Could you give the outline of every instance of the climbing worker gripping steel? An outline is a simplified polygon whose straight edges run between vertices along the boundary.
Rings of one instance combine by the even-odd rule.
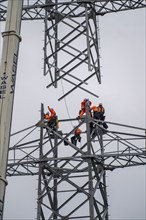
[[[44,113],[44,117],[45,121],[43,121],[47,123],[47,127],[48,126],[54,130],[56,130],[57,127],[58,129],[58,121],[56,113],[52,107],[51,109],[48,105],[48,110],[50,111],[45,114]]]
[[[88,98],[85,98],[81,103],[81,108],[79,112],[79,116],[77,118],[78,120],[81,119],[84,114],[85,114],[86,110],[86,103],[90,104],[89,105],[88,108],[89,106],[89,113],[90,117],[92,117],[91,110],[90,112],[90,107],[92,103]],[[90,124],[90,134],[92,132],[93,126],[93,122],[88,123]]]
[[[91,104],[91,100],[90,102],[89,99],[85,98],[81,103],[81,111],[80,109],[78,118],[81,118],[85,112],[86,111],[85,107],[85,103],[88,101],[89,101],[89,105],[91,106],[92,102]]]

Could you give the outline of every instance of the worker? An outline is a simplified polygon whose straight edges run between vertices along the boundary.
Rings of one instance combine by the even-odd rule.
[[[89,102],[89,106],[91,106],[92,102],[91,104],[91,100],[90,102],[89,99],[85,98],[81,103],[81,110],[79,112],[79,117],[77,118],[81,118],[85,112],[86,110],[85,105],[87,101]]]
[[[58,125],[58,121],[56,113],[52,107],[51,109],[48,105],[48,110],[50,111],[45,114],[44,115],[45,122],[47,122],[47,126],[53,129],[53,130],[57,130],[55,129],[59,127]]]
[[[96,107],[97,106],[92,106],[90,109],[92,113],[93,110],[93,117],[98,120],[104,121],[105,119],[105,114],[104,116],[105,110],[102,104],[103,103],[98,103],[100,104]],[[101,123],[106,130],[108,127],[108,126],[105,122],[103,123],[99,122],[100,125]]]
[[[98,120],[99,118],[98,107],[96,106],[92,106],[90,109],[91,113],[93,117],[94,118]]]
[[[105,110],[102,104],[103,103],[99,103],[98,107],[97,108],[98,115],[97,113],[98,116],[97,116],[99,120],[104,120],[105,119],[104,112],[105,114]]]
[[[79,142],[81,142],[81,138],[80,133],[81,135],[81,130],[82,129],[78,128],[74,131],[74,136],[71,137],[71,143],[75,145],[77,144],[77,140]]]

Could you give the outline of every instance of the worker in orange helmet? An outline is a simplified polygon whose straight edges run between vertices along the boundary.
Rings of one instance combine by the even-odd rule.
[[[79,142],[81,142],[81,138],[80,133],[81,135],[81,129],[80,128],[76,128],[76,130],[74,132],[74,136],[71,137],[71,143],[75,145],[77,144],[77,140]]]
[[[44,115],[45,122],[47,122],[47,126],[49,126],[51,128],[56,130],[55,127],[58,127],[58,122],[56,113],[52,107],[51,109],[48,105],[48,110],[50,111],[45,114]]]
[[[105,114],[104,116],[105,110],[102,104],[103,103],[98,103],[100,104],[96,107],[97,106],[92,106],[90,109],[92,113],[93,110],[93,117],[98,120],[104,121],[105,119]],[[108,128],[108,126],[105,122],[103,123],[102,123],[104,128]]]
[[[92,106],[90,109],[91,112],[93,116],[93,118],[98,119],[99,119],[98,116],[99,116],[98,111],[98,110],[97,106]]]
[[[79,112],[79,118],[81,118],[85,112],[86,111],[85,106],[86,102],[89,101],[89,105],[91,106],[92,102],[91,104],[91,100],[90,102],[89,99],[85,98],[81,103],[81,110]]]
[[[102,103],[100,103],[99,106],[92,106],[90,109],[93,114],[93,117],[96,119],[100,120],[104,120],[105,115],[104,117],[105,110],[103,106],[102,107]]]

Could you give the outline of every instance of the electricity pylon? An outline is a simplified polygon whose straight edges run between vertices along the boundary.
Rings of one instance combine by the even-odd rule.
[[[110,128],[109,130],[105,129],[99,121],[91,118],[86,114],[77,124],[77,126],[72,129],[67,133],[63,133],[63,131],[55,131],[48,127],[42,122],[43,114],[43,105],[42,103],[41,112],[41,119],[37,126],[40,127],[40,136],[38,136],[38,129],[35,125],[11,135],[11,140],[13,143],[9,150],[9,161],[7,169],[7,176],[23,176],[38,175],[38,196],[37,219],[103,219],[108,219],[108,206],[106,184],[106,173],[116,169],[144,165],[146,164],[146,150],[144,142],[145,138],[145,129],[110,122],[106,122]],[[78,143],[76,146],[70,142],[74,132],[74,131],[78,126],[81,130],[82,144]],[[71,120],[75,122],[76,118],[59,120],[59,124],[63,123],[67,123]],[[90,123],[93,123],[93,129],[90,133]],[[122,128],[122,132],[118,131],[120,127]],[[17,140],[18,133],[20,136]],[[38,138],[35,138],[37,133]]]
[[[37,220],[44,219],[91,219],[108,220],[108,206],[106,184],[106,172],[117,168],[144,165],[146,164],[146,153],[144,144],[145,134],[145,129],[137,128],[129,126],[132,130],[136,129],[144,133],[130,133],[105,130],[101,122],[90,118],[89,113],[89,105],[86,106],[86,116],[79,121],[77,127],[81,127],[83,139],[82,146],[75,145],[70,142],[70,138],[76,128],[65,134],[61,131],[55,131],[46,126],[42,123],[44,110],[42,104],[41,109],[41,119],[40,123],[27,129],[22,130],[15,134],[11,135],[11,138],[16,137],[18,133],[25,132],[30,129],[33,129],[15,144],[9,148],[9,157],[6,176],[38,175],[38,195]],[[50,76],[51,81],[47,88],[51,86],[58,88],[60,80],[67,82],[72,88],[58,100],[60,100],[67,96],[78,88],[83,90],[95,96],[94,92],[89,91],[85,87],[89,79],[95,77],[98,83],[101,83],[99,55],[98,34],[98,16],[113,12],[142,8],[146,6],[145,1],[85,1],[79,0],[75,1],[39,0],[24,1],[22,13],[22,20],[44,20],[45,27],[44,42],[44,76]],[[6,0],[0,1],[0,20],[5,21],[5,16],[7,11]],[[40,136],[36,139],[35,133],[38,125],[40,128]],[[127,129],[128,125],[121,125],[109,122],[106,124],[121,126]],[[66,123],[71,120],[78,120],[76,119],[63,119],[58,123]],[[80,67],[85,69],[84,75],[79,74]],[[137,144],[135,145],[135,140],[139,141],[141,147]],[[93,122],[93,130],[91,133],[90,126]],[[108,148],[112,143],[112,151]],[[67,147],[64,143],[68,143]],[[63,62],[61,57],[64,57]]]

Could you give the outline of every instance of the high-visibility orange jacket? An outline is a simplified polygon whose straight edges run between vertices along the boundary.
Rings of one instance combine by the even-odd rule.
[[[82,117],[85,112],[85,104],[87,101],[88,100],[83,100],[81,103],[81,110],[79,112],[79,117]],[[89,105],[93,104],[91,102],[91,101],[89,101]]]
[[[97,111],[98,113],[98,109],[97,106],[93,106],[89,109],[92,111],[93,109],[93,112]]]
[[[85,100],[81,102],[81,110],[85,109],[85,106],[86,100]],[[92,104],[90,100],[89,102],[90,106]]]
[[[52,117],[56,116],[56,112],[53,110],[55,109],[53,109],[48,106],[48,110],[50,111],[51,115],[50,117]]]
[[[80,134],[81,133],[81,129],[79,128],[77,128],[74,133],[76,134]]]
[[[92,109],[94,113],[95,111],[104,113],[105,111],[106,110],[102,107],[98,106],[99,107],[93,106],[89,109],[92,111]]]
[[[105,111],[105,109],[101,106],[102,107],[98,106],[97,109],[98,112],[100,112],[104,113]]]
[[[48,110],[50,111],[51,115],[47,113],[48,114],[44,114],[44,119],[47,119],[49,121],[51,118],[56,116],[56,112],[53,110],[55,109],[53,109],[48,106]]]

